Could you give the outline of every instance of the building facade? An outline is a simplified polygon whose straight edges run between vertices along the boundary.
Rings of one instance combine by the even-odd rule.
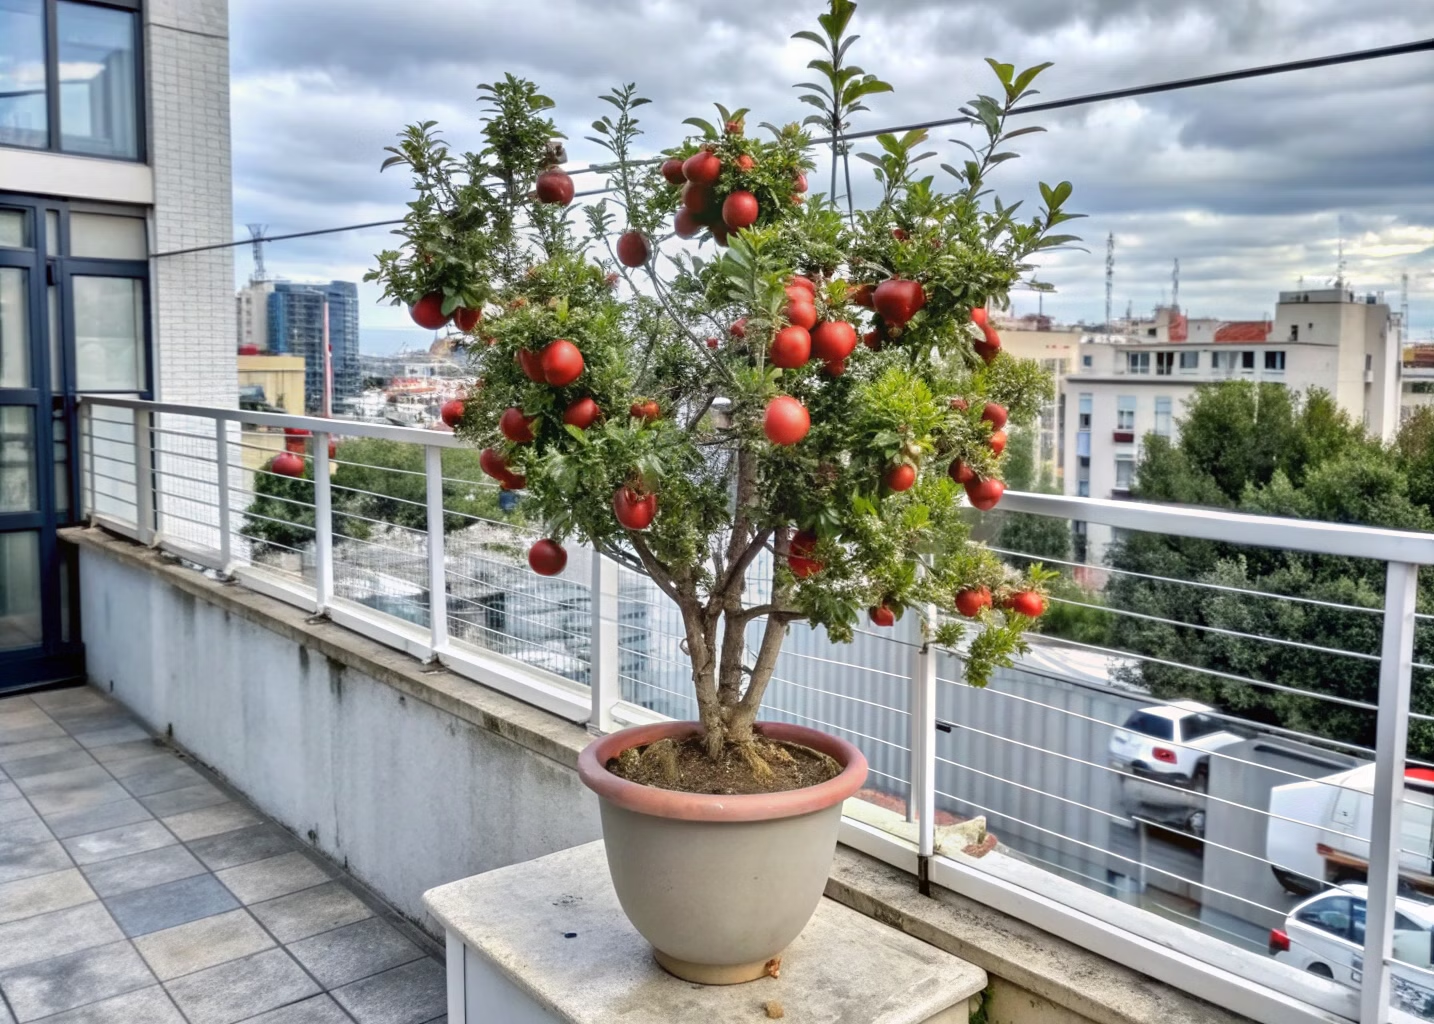
[[[1277,383],[1302,392],[1314,387],[1328,391],[1348,414],[1375,437],[1391,440],[1400,420],[1400,343],[1397,317],[1375,296],[1358,296],[1346,288],[1281,292],[1273,321],[1186,321],[1186,341],[1169,341],[1170,325],[1179,315],[1167,310],[1148,326],[1153,336],[1140,330],[1116,338],[1091,335],[1081,347],[1078,368],[1065,379],[1065,494],[1102,498],[1125,498],[1130,494],[1144,439],[1151,434],[1175,437],[1184,406],[1200,385],[1233,379]],[[1093,527],[1085,538],[1088,560],[1101,561],[1110,531]]]
[[[227,0],[6,0],[0,7],[0,453],[0,689],[79,676],[83,670],[73,568],[55,533],[79,508],[75,447],[79,435],[78,394],[136,395],[196,404],[235,404],[232,252],[226,249],[165,255],[232,240]]]
[[[356,283],[333,281],[326,284],[274,283],[267,297],[267,347],[260,349],[274,355],[302,356],[305,364],[305,409],[312,413],[320,412],[323,406],[325,361],[324,343],[326,315],[335,411],[359,396],[362,382],[359,355],[358,298]]]

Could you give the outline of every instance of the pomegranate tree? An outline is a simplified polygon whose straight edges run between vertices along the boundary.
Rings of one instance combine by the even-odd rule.
[[[537,87],[511,76],[481,89],[487,104],[482,151],[458,155],[427,122],[407,129],[388,162],[411,168],[416,190],[398,250],[381,253],[374,274],[390,299],[442,315],[479,309],[485,344],[471,354],[482,387],[466,397],[456,432],[483,450],[483,469],[505,488],[525,490],[524,511],[546,528],[529,561],[540,574],[562,571],[571,537],[647,575],[680,609],[708,754],[736,745],[761,773],[752,728],[790,623],[806,620],[838,642],[914,613],[931,642],[962,646],[968,681],[978,684],[1022,647],[1022,634],[1043,609],[1039,566],[1018,576],[968,537],[973,512],[999,503],[1005,424],[1030,422],[1051,386],[1041,368],[1003,352],[985,310],[1003,305],[1036,254],[1072,241],[1056,233],[1071,186],[1040,184],[1040,212],[1023,220],[991,195],[985,176],[1014,154],[1005,122],[1041,72],[991,61],[997,87],[967,107],[981,140],[938,178],[914,173],[928,143],[924,131],[876,136],[873,151],[855,154],[875,166],[877,204],[864,209],[807,188],[819,154],[805,124],[747,126],[747,110],[717,106],[717,119],[688,118],[692,133],[662,149],[648,145],[636,114],[645,102],[630,84],[602,97],[612,108],[588,137],[608,150],[609,199],[572,207],[571,177],[561,173],[562,138]],[[847,64],[851,0],[832,0],[818,32],[798,33],[840,59],[814,62],[835,98],[818,125],[834,133],[886,83]],[[760,558],[773,565],[772,586],[754,603],[747,578]]]

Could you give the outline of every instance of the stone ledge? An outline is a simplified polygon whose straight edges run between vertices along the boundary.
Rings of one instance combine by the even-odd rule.
[[[1249,1024],[1248,1019],[1178,991],[1139,973],[970,899],[936,886],[931,897],[920,896],[910,875],[854,850],[839,846],[826,892],[828,896],[979,966],[994,977],[1053,1006],[1042,1015],[1028,1010],[1030,1020],[1068,1021],[1083,1018],[1102,1024]],[[1009,1013],[999,1006],[1005,993],[997,991],[990,1011],[992,1020],[1027,1020],[1026,1015]]]
[[[578,1024],[754,1021],[765,1019],[763,1004],[777,1002],[788,1019],[816,1024],[963,1024],[969,1017],[969,1001],[983,990],[988,979],[982,969],[829,899],[823,899],[811,921],[783,955],[778,976],[737,986],[698,986],[670,976],[655,964],[650,948],[625,917],[611,883],[603,843],[594,842],[431,889],[423,897],[429,912],[470,951],[465,981],[477,989],[482,974],[493,968],[543,1010],[541,1020]],[[493,994],[485,984],[466,996],[469,1009]]]
[[[578,755],[591,738],[582,727],[485,687],[437,665],[424,665],[410,656],[322,618],[317,618],[281,601],[231,583],[220,582],[179,564],[173,557],[97,528],[73,527],[58,531],[63,540],[160,577],[181,592],[270,630],[337,663],[387,684],[404,694],[515,743],[575,771]]]

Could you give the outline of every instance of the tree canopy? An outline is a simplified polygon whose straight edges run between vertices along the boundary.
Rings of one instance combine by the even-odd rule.
[[[1106,645],[1148,657],[1126,674],[1162,699],[1196,698],[1245,719],[1373,747],[1375,714],[1339,701],[1377,703],[1385,566],[1378,562],[1131,532],[1112,545],[1107,559],[1114,572],[1103,596],[1110,606],[1150,617],[1106,616]],[[1146,436],[1131,495],[1137,500],[1223,507],[1242,512],[1413,530],[1434,530],[1434,411],[1422,410],[1408,420],[1390,447],[1370,438],[1323,391],[1293,392],[1279,385],[1232,381],[1202,387],[1186,405],[1178,439]],[[1434,713],[1434,678],[1416,668],[1412,706],[1417,712]],[[1410,729],[1411,754],[1434,759],[1434,728],[1415,720]],[[1434,662],[1434,634],[1422,625],[1416,636],[1416,661]],[[1420,609],[1434,608],[1434,584],[1421,573]]]

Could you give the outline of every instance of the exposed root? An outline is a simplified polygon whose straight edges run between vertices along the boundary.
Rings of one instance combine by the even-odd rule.
[[[643,766],[654,772],[669,785],[676,783],[678,778],[678,766],[677,745],[673,739],[662,739],[648,745],[641,755]]]
[[[641,754],[638,748],[630,747],[620,753],[616,759],[621,775],[628,776],[634,774],[641,762]]]
[[[763,743],[763,756],[772,761],[777,761],[786,764],[796,764],[796,758],[785,748],[779,745],[772,743]]]
[[[757,752],[755,744],[751,743],[735,744],[735,747],[755,776],[762,780],[773,778],[774,773],[771,767],[763,757]]]

